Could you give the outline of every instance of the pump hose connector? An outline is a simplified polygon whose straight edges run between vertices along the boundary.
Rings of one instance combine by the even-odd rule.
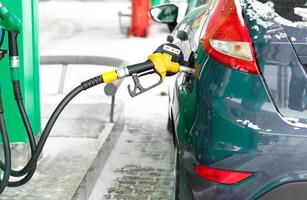
[[[103,83],[103,79],[102,76],[98,76],[96,77],[95,77],[86,81],[82,82],[81,85],[84,91],[85,90],[86,90],[90,88],[100,84]]]

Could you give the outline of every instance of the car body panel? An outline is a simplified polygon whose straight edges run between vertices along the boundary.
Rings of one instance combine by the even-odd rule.
[[[200,42],[209,12],[206,5],[188,14],[185,18],[177,27],[174,34],[179,30],[183,30],[189,33],[189,41],[175,40],[175,44],[181,47],[187,61],[193,54],[195,62],[194,66],[195,70],[194,74],[182,72],[177,76],[170,102],[170,112],[174,121],[179,157],[179,163],[182,168],[181,174],[189,185],[180,189],[192,191],[192,195],[181,199],[257,199],[282,185],[288,185],[290,189],[293,182],[302,182],[307,181],[307,163],[305,159],[307,152],[307,133],[304,108],[299,109],[297,102],[304,102],[304,95],[292,94],[299,89],[301,94],[306,87],[306,77],[303,60],[307,54],[304,50],[307,46],[298,38],[295,42],[290,39],[296,35],[277,23],[268,26],[255,28],[259,23],[254,22],[245,14],[249,30],[253,43],[257,62],[262,75],[253,75],[229,68],[208,56],[206,51]],[[217,168],[251,172],[253,176],[238,184],[232,185],[224,185],[205,180],[197,176],[194,170],[195,163]],[[283,36],[289,34],[290,38]],[[294,106],[290,105],[292,100]]]

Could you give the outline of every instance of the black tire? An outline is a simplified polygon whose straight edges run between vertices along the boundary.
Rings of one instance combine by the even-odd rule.
[[[179,177],[180,179],[179,174],[179,153],[177,148],[175,148],[175,171],[176,169],[175,174],[175,200],[180,200],[180,186],[179,183],[180,185]]]
[[[173,120],[170,118],[172,117],[169,117],[167,123],[167,129],[170,134],[172,134],[174,147],[176,147],[176,136]]]
[[[168,117],[167,126],[167,130],[171,133],[173,134],[174,132],[174,124],[172,118],[171,120],[171,116]]]
[[[176,147],[175,152],[176,152],[175,163],[175,170],[176,168],[175,177],[175,200],[193,200],[192,194],[190,190],[189,191],[189,187],[187,184],[188,182],[186,178],[185,177],[185,173],[183,168],[180,164],[180,157],[178,149]]]

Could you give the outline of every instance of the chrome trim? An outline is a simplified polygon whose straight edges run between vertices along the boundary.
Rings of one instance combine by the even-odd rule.
[[[183,72],[194,74],[195,73],[195,69],[190,67],[180,66],[180,71]]]
[[[116,69],[117,75],[119,79],[124,78],[128,76],[129,76],[129,72],[127,67],[120,67],[122,68],[118,68],[117,71]]]

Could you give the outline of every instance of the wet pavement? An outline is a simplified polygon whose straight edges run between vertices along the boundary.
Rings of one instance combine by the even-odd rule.
[[[125,130],[121,135],[118,142],[114,148],[109,160],[101,174],[93,191],[90,200],[96,200],[111,199],[115,200],[130,199],[167,200],[173,198],[174,190],[174,151],[171,134],[167,133],[165,120],[154,120],[156,121],[146,120],[139,120],[127,122],[125,126]]]

